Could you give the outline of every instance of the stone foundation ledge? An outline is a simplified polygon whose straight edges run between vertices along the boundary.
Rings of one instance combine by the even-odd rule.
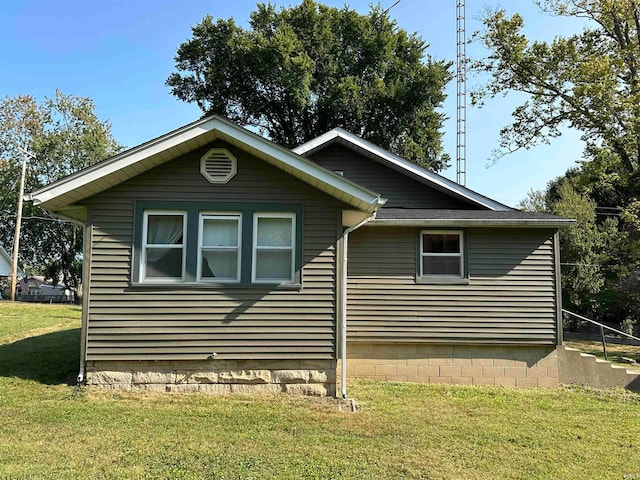
[[[217,394],[241,393],[246,394],[262,394],[285,393],[299,395],[322,396],[335,396],[335,362],[316,362],[312,365],[303,365],[301,361],[258,364],[256,369],[231,369],[228,360],[221,370],[199,362],[189,366],[187,362],[90,362],[87,366],[86,382],[89,386],[130,391],[149,391],[183,393],[194,392]]]

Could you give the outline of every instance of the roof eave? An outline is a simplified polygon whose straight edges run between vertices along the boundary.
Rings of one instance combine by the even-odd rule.
[[[546,219],[447,219],[381,219],[377,218],[368,223],[372,226],[401,226],[434,227],[519,227],[542,228],[561,228],[573,225],[577,222],[572,219],[557,219],[552,220]]]
[[[282,147],[278,146],[258,135],[217,116],[212,116],[200,120],[133,148],[29,194],[25,196],[35,204],[54,211],[58,211],[120,183],[158,165],[179,157],[185,153],[180,147],[191,141],[202,140],[205,144],[218,139],[231,143],[240,148],[245,150],[335,198],[339,199],[349,205],[367,212],[373,212],[385,202],[378,194],[356,184]],[[141,167],[142,171],[133,167],[137,165]],[[124,175],[125,179],[116,178]]]

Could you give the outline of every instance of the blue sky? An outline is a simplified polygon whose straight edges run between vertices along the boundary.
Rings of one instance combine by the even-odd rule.
[[[157,0],[153,1],[131,0],[62,1],[25,0],[17,2],[3,2],[0,18],[0,96],[30,94],[40,99],[54,96],[56,88],[67,94],[90,97],[94,100],[98,116],[111,122],[115,138],[129,148],[200,118],[201,112],[195,105],[183,103],[172,96],[163,83],[174,68],[173,58],[178,45],[190,37],[191,28],[207,14],[223,18],[233,17],[240,24],[245,25],[257,2],[242,0]],[[540,189],[580,159],[582,149],[578,134],[569,131],[551,143],[514,154],[489,167],[488,160],[497,143],[499,129],[510,122],[510,113],[520,98],[512,95],[490,101],[481,109],[467,107],[467,186],[504,203],[515,205],[531,189]],[[390,12],[401,28],[418,33],[430,46],[427,52],[436,59],[456,60],[455,0],[402,0]],[[529,0],[512,0],[501,6],[523,14],[529,38],[546,39],[580,30],[581,23],[546,16]],[[450,95],[443,109],[450,119],[445,126],[445,150],[455,159],[455,82],[451,82],[447,90]],[[501,7],[496,0],[466,0],[467,36],[480,27],[479,19],[485,9]],[[367,12],[372,1],[354,0],[345,3],[362,13]],[[483,52],[478,45],[470,45],[467,50],[468,56],[481,56]],[[455,181],[455,161],[453,167],[442,173]],[[343,6],[345,1],[324,0],[325,4]],[[287,6],[295,2],[287,0],[271,2],[279,6]],[[468,90],[482,80],[471,77],[468,82]],[[383,7],[390,7],[395,0],[382,0]]]

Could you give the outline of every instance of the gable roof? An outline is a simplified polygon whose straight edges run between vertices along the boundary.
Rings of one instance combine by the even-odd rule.
[[[96,164],[44,187],[26,196],[26,199],[60,215],[83,221],[84,209],[77,206],[77,202],[103,191],[138,175],[146,171],[219,139],[251,154],[359,210],[370,213],[374,212],[386,201],[377,194],[343,177],[323,168],[311,161],[252,132],[218,116],[208,116]]]
[[[335,128],[330,131],[293,149],[294,152],[300,155],[307,156],[333,143],[339,143],[369,158],[415,179],[431,187],[457,198],[462,199],[490,210],[501,211],[509,211],[514,209],[458,184],[440,175],[434,173],[375,145],[348,132],[341,128]]]
[[[0,277],[7,277],[11,276],[11,268],[12,260],[9,254],[0,246]],[[18,266],[17,275],[22,277],[24,274]]]

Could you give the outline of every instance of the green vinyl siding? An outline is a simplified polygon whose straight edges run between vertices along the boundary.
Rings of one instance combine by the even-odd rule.
[[[438,284],[420,283],[416,281],[417,258],[416,228],[397,227],[364,227],[350,235],[348,275],[348,341],[379,342],[422,342],[468,344],[554,344],[556,337],[556,294],[554,276],[553,231],[536,229],[480,229],[472,228],[465,230],[469,284]]]
[[[160,166],[85,201],[92,213],[91,276],[87,360],[154,360],[205,359],[215,352],[219,361],[226,359],[333,359],[336,352],[336,246],[343,204],[260,160],[218,141],[198,151]],[[170,286],[136,285],[133,275],[136,209],[155,204],[163,207],[208,209],[215,203],[217,211],[224,206],[234,210],[262,205],[266,210],[294,211],[302,223],[301,286],[294,289],[279,288],[269,285],[176,285]],[[199,174],[199,158],[211,146],[229,148],[238,159],[238,174],[226,184],[214,186]]]

